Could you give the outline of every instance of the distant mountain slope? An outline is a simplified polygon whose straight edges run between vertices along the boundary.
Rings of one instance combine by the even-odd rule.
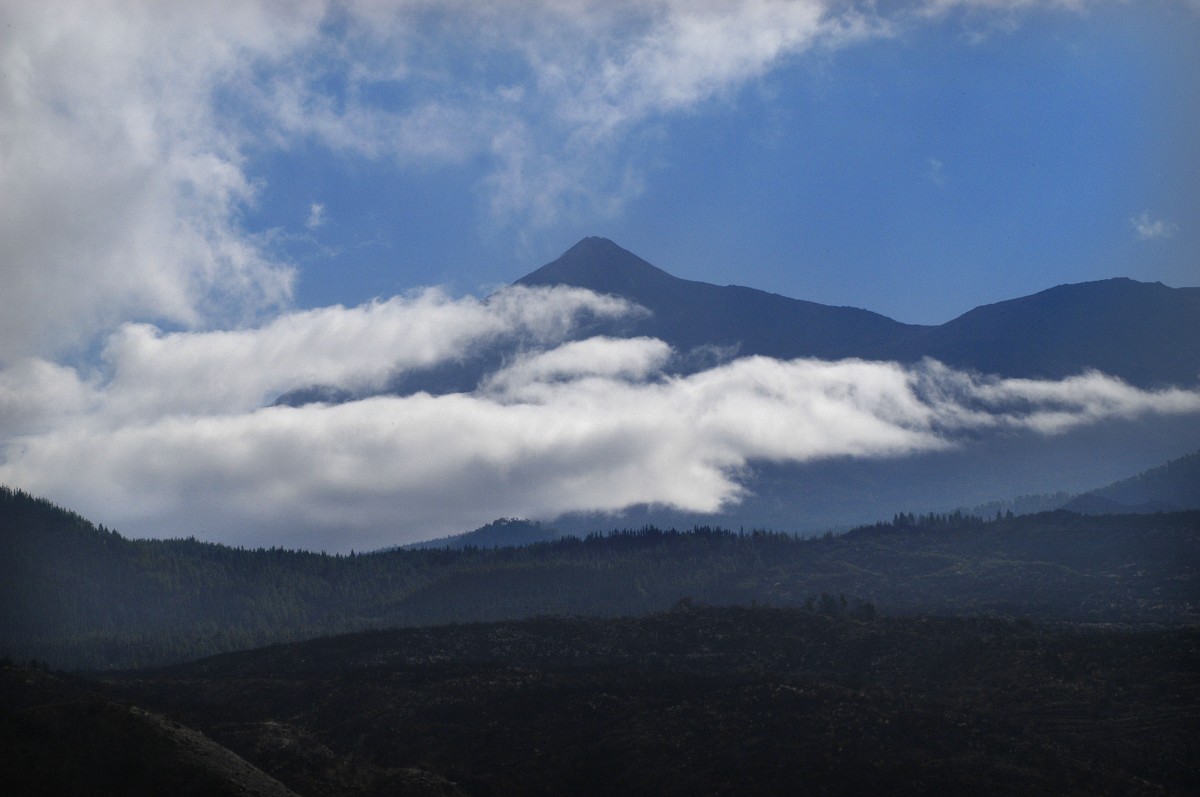
[[[978,307],[949,322],[920,331],[897,349],[909,360],[927,355],[952,366],[1017,377],[1060,378],[1092,368],[1141,386],[1195,385],[1200,378],[1200,288],[1170,288],[1158,283],[1143,283],[1121,277],[1102,281],[1058,286],[1034,295]]]
[[[824,359],[851,357],[883,359],[897,340],[906,339],[921,329],[862,309],[830,306],[786,297],[746,287],[716,285],[674,277],[606,239],[593,237],[580,241],[559,258],[517,281],[519,285],[569,285],[628,298],[652,311],[653,315],[615,333],[658,337],[684,352],[700,346],[727,348],[741,355],[755,354],[781,358],[814,357]]]
[[[672,368],[680,372],[696,371],[735,356],[761,355],[782,359],[802,358],[918,361],[928,356],[958,368],[1011,377],[1060,378],[1095,369],[1143,387],[1200,384],[1200,288],[1172,288],[1123,278],[1055,287],[1037,294],[979,307],[939,326],[908,325],[864,309],[828,306],[741,286],[721,286],[674,277],[607,239],[589,236],[552,261],[515,282],[527,286],[569,285],[629,299],[651,311],[649,317],[588,323],[575,331],[575,339],[601,334],[617,337],[651,336],[669,343],[679,355]],[[424,390],[434,395],[470,391],[517,352],[520,343],[497,341],[459,359],[397,374],[381,392],[405,395]],[[297,406],[317,401],[344,402],[361,396],[339,385],[313,385],[279,396],[277,403]]]
[[[756,354],[788,359],[802,357],[916,361],[929,356],[956,367],[1013,377],[1060,378],[1093,368],[1141,386],[1194,385],[1200,380],[1200,288],[1174,288],[1122,278],[1055,287],[1034,295],[976,308],[949,322],[931,327],[908,325],[866,310],[822,305],[737,286],[724,287],[676,278],[604,238],[585,238],[555,260],[517,281],[517,285],[570,285],[626,297],[652,310],[652,317],[636,322],[626,333],[658,337],[684,351],[703,345],[727,347],[743,355]]]
[[[1090,514],[1168,511],[1200,508],[1200,451],[1171,461],[1137,475],[1078,496],[1063,506],[1067,510]]]

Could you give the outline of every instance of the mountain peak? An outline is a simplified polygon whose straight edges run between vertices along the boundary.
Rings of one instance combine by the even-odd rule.
[[[637,296],[646,289],[665,288],[681,280],[654,266],[608,239],[600,237],[586,237],[564,252],[559,258],[518,280],[517,285],[567,285],[586,288],[597,292],[627,296]]]

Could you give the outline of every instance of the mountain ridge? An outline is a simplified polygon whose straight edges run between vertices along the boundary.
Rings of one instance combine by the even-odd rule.
[[[1055,286],[1036,293],[978,306],[940,325],[907,324],[861,307],[827,305],[738,285],[719,285],[677,277],[603,237],[584,238],[556,259],[513,281],[515,286],[573,286],[628,299],[651,312],[646,317],[591,321],[576,330],[568,341],[600,335],[619,338],[646,336],[671,344],[677,355],[671,366],[675,373],[691,373],[736,357],[756,355],[785,360],[801,358],[918,362],[928,357],[955,368],[1004,378],[1061,379],[1095,370],[1142,388],[1200,386],[1200,287],[1175,288],[1121,277]],[[425,392],[435,395],[473,391],[490,374],[519,353],[520,342],[498,340],[460,357],[431,367],[399,372],[373,393],[404,395]],[[315,384],[279,395],[275,404],[298,406],[314,402],[343,403],[365,395],[341,385]]]
[[[627,298],[651,310],[652,316],[635,322],[627,332],[615,326],[604,333],[655,336],[684,351],[707,344],[734,349],[738,355],[754,354],[785,359],[795,358],[893,360],[913,362],[929,357],[958,368],[1011,377],[1059,379],[1095,369],[1141,387],[1190,386],[1200,381],[1200,326],[1200,288],[1171,288],[1159,282],[1145,283],[1126,277],[1059,285],[1029,295],[978,306],[940,325],[909,325],[863,308],[826,305],[737,285],[720,286],[676,277],[605,238],[588,236],[555,260],[515,281],[517,285],[569,285]]]
[[[867,359],[882,359],[890,341],[919,329],[862,308],[834,307],[739,285],[722,286],[680,278],[656,267],[606,238],[585,238],[554,261],[515,281],[517,285],[569,285],[628,298],[653,312],[650,317],[634,322],[629,334],[657,337],[683,351],[703,346],[714,346],[736,350],[739,355],[753,354],[788,359],[805,356],[827,359],[869,355]],[[620,325],[614,324],[605,333],[620,336]]]

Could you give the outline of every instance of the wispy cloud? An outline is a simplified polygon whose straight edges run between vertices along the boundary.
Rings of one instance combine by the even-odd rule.
[[[1174,221],[1153,217],[1147,209],[1140,214],[1129,219],[1140,240],[1160,240],[1172,237],[1179,230]]]
[[[309,211],[305,224],[306,228],[310,230],[315,230],[324,224],[326,220],[326,209],[324,204],[315,202],[310,204]]]
[[[927,166],[926,175],[930,181],[939,186],[943,186],[946,182],[946,178],[943,161],[937,158],[929,157],[927,160]]]

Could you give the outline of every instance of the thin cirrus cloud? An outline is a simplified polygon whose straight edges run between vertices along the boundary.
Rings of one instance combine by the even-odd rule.
[[[314,230],[322,226],[326,221],[326,209],[324,203],[310,203],[309,212],[305,222],[305,227],[310,230]]]
[[[0,403],[9,431],[0,480],[47,495],[133,534],[187,534],[245,544],[361,549],[462,531],[501,516],[551,517],[567,511],[616,511],[635,504],[658,504],[707,513],[734,505],[746,494],[740,477],[753,462],[806,462],[832,457],[895,457],[953,447],[966,435],[999,430],[1047,434],[1122,417],[1200,412],[1200,393],[1176,389],[1149,393],[1094,372],[1059,381],[983,378],[930,362],[907,366],[896,363],[743,358],[689,375],[671,375],[671,348],[656,339],[569,338],[576,321],[597,313],[638,313],[635,307],[582,290],[507,290],[486,303],[427,292],[393,304],[284,315],[268,324],[232,335],[207,332],[159,334],[140,327],[117,332],[107,350],[111,372],[106,382],[88,382],[57,365],[30,362],[0,379],[0,397],[25,396],[25,407]],[[371,396],[338,404],[272,406],[273,394],[312,379],[357,389],[396,370],[456,361],[486,336],[518,335],[526,348],[469,393]]]

